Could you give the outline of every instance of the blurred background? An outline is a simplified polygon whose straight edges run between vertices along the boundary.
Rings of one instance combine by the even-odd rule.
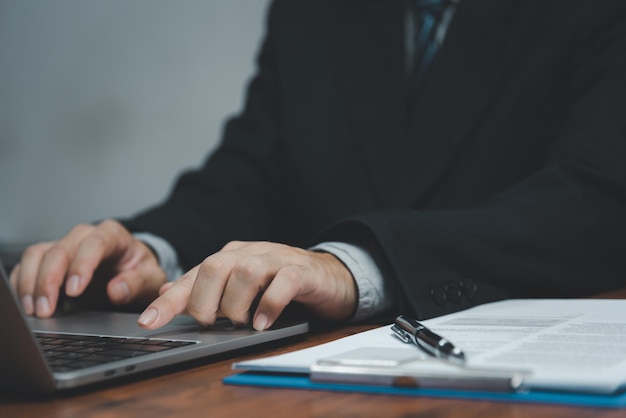
[[[11,248],[29,242],[59,238],[76,223],[130,215],[163,199],[182,170],[199,165],[219,139],[225,119],[239,111],[246,86],[253,72],[256,55],[264,30],[268,0],[53,0],[0,0],[0,248]]]

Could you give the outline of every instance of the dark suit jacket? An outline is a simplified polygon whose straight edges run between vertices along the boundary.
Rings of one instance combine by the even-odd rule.
[[[364,245],[377,260],[388,278],[396,282],[410,308],[420,317],[432,317],[488,301],[509,297],[572,297],[624,285],[626,233],[626,1],[462,0],[450,25],[445,40],[415,100],[409,98],[404,60],[403,1],[301,1],[288,0],[275,2],[270,10],[267,36],[258,59],[258,72],[250,85],[244,112],[226,125],[222,144],[201,169],[182,176],[167,202],[125,223],[133,230],[148,230],[169,240],[189,268],[231,240],[271,240],[304,247],[325,240],[341,240]]]

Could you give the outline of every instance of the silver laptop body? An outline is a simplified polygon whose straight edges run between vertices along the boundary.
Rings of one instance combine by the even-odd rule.
[[[45,319],[27,317],[23,314],[0,261],[0,333],[3,337],[0,352],[0,389],[4,391],[35,393],[49,393],[62,389],[68,389],[134,374],[165,366],[305,333],[309,330],[307,322],[301,320],[289,322],[282,320],[267,331],[256,331],[250,328],[233,327],[229,320],[222,320],[210,328],[201,327],[189,316],[180,316],[164,327],[153,331],[144,330],[137,325],[137,314],[127,313],[87,311]],[[154,340],[174,340],[192,344],[71,371],[52,372],[40,346],[35,337],[35,333],[80,334],[125,338],[136,338]]]

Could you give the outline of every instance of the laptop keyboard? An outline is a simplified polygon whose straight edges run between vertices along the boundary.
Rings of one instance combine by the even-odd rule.
[[[141,356],[152,353],[164,351],[197,343],[193,341],[119,337],[73,334],[35,332],[34,334],[37,339],[50,367],[53,372],[65,372]]]

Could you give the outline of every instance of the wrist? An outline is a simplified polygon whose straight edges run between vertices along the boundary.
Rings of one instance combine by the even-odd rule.
[[[343,262],[333,254],[320,251],[319,255],[325,260],[325,265],[329,267],[327,274],[332,284],[327,289],[332,289],[333,307],[320,315],[326,318],[339,321],[348,319],[354,315],[358,305],[358,288],[356,282],[349,269],[345,266]]]

